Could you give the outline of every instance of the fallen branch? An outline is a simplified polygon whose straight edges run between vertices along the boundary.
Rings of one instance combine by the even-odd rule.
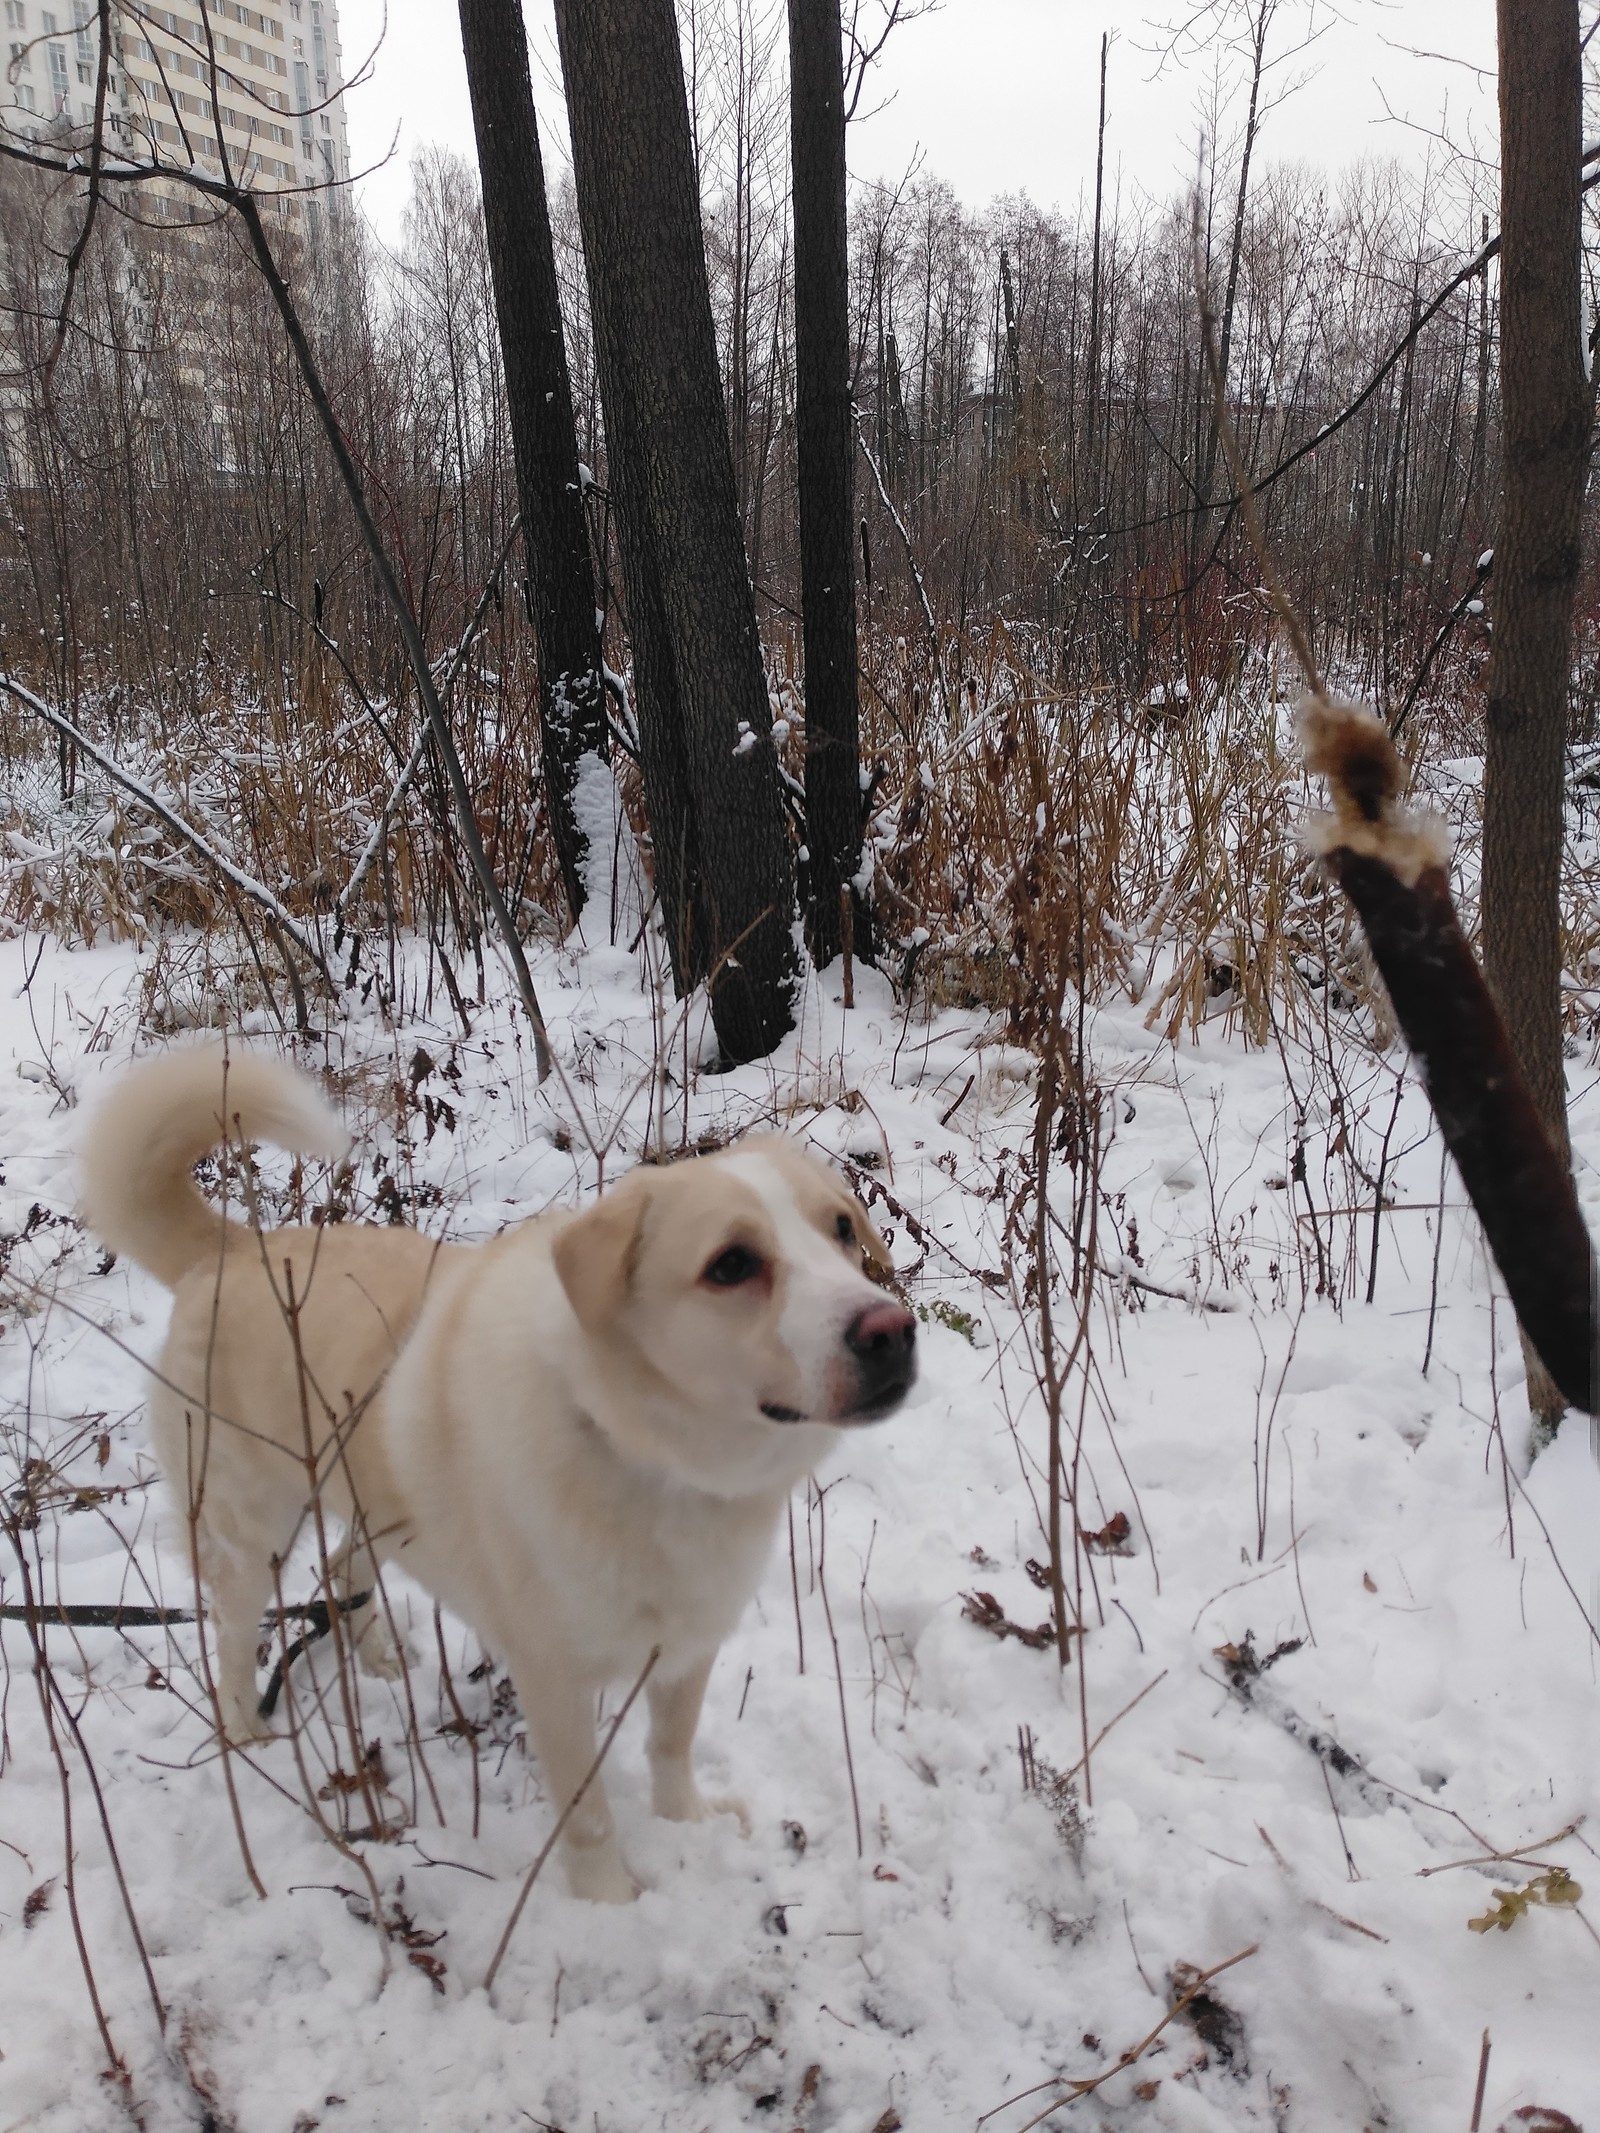
[[[126,1604],[42,1603],[0,1605],[0,1620],[24,1621],[32,1633],[54,1622],[82,1628],[130,1629],[192,1624],[199,1619],[195,1610]],[[308,1625],[277,1659],[257,1708],[262,1717],[271,1717],[293,1661],[311,1645],[330,1634],[334,1615],[354,1614],[372,1598],[371,1592],[360,1592],[335,1601],[332,1608],[324,1597],[278,1608],[273,1628],[290,1618],[300,1618]]]
[[[0,1620],[19,1621],[41,1624],[61,1623],[79,1627],[107,1627],[114,1628],[153,1627],[194,1622],[197,1618],[194,1610],[118,1604],[60,1604],[41,1603],[37,1605],[0,1604]]]
[[[1048,2087],[1059,2086],[1065,2092],[1018,2129],[1016,2133],[1028,2133],[1067,2104],[1091,2093],[1131,2066],[1147,2052],[1173,2020],[1184,2013],[1216,1977],[1259,1952],[1259,1942],[1253,1944],[1195,1976],[1153,2029],[1138,2043],[1126,2049],[1113,2065],[1094,2077],[1082,2079],[1061,2078],[1007,2099],[979,2119],[980,2126],[1005,2108]]]
[[[42,1603],[32,1604],[0,1604],[0,1620],[33,1621],[46,1626],[55,1622],[77,1627],[135,1628],[194,1623],[198,1618],[195,1610],[116,1603]],[[321,1598],[302,1603],[288,1603],[276,1611],[275,1622],[294,1617],[324,1624],[315,1634],[326,1634],[327,1603]],[[369,1591],[336,1602],[337,1612],[352,1613],[372,1598]]]

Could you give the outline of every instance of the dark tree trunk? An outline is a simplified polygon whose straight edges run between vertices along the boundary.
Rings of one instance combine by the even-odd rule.
[[[862,839],[854,572],[854,511],[842,33],[838,0],[789,0],[793,190],[796,429],[806,717],[806,816],[810,869],[809,942],[818,965],[825,965],[840,949],[842,898],[853,897],[853,951],[870,955],[867,912],[851,884],[860,867]]]
[[[1495,638],[1487,701],[1482,894],[1485,969],[1546,1128],[1564,1158],[1568,1152],[1560,1006],[1560,886],[1572,612],[1580,549],[1580,522],[1592,400],[1582,361],[1580,301],[1580,185],[1582,78],[1578,0],[1499,0],[1498,23],[1502,168],[1500,354],[1503,512],[1495,556]],[[1537,1383],[1530,1361],[1530,1401],[1540,1415],[1560,1410],[1559,1396],[1546,1378]]]
[[[575,919],[585,902],[582,869],[588,843],[572,804],[580,759],[586,752],[608,762],[600,641],[554,253],[520,0],[460,0],[460,20],[478,152],[487,240],[511,426],[526,560],[529,605],[538,651],[542,754],[552,832],[570,910]]]
[[[708,977],[718,1044],[727,1063],[763,1056],[793,1023],[793,873],[752,591],[742,540],[707,278],[686,93],[672,0],[557,0],[556,14],[595,333],[595,350],[634,655],[645,785],[670,951],[680,989]]]

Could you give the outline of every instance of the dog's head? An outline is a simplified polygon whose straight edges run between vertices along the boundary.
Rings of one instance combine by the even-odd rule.
[[[571,1308],[597,1351],[646,1369],[692,1410],[773,1433],[810,1423],[849,1427],[880,1419],[897,1408],[916,1376],[915,1317],[864,1272],[863,1258],[887,1272],[888,1250],[859,1204],[821,1163],[781,1137],[764,1135],[717,1156],[634,1172],[558,1234],[551,1249]]]

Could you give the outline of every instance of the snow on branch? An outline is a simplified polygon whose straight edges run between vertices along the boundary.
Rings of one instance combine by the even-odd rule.
[[[0,672],[0,688],[67,739],[139,805],[151,813],[233,889],[266,913],[275,927],[332,983],[320,945],[265,884],[243,871],[173,807],[87,738],[71,719],[13,677]]]

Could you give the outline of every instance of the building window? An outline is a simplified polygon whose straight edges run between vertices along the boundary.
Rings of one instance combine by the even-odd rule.
[[[31,71],[31,56],[28,46],[18,43],[13,43],[10,48],[11,67],[14,72],[19,74]],[[31,104],[24,108],[32,108]]]
[[[22,0],[5,0],[5,16],[7,27],[12,29],[21,30],[26,28],[25,9]],[[16,52],[13,47],[13,57]]]

